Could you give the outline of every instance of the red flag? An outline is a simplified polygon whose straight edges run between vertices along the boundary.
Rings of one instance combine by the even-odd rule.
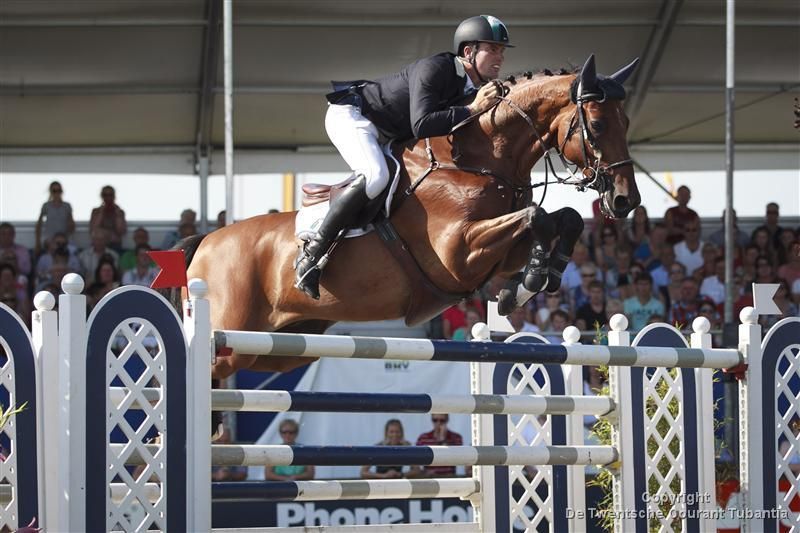
[[[166,288],[183,287],[187,285],[187,279],[185,257],[183,250],[171,250],[169,251],[149,251],[148,254],[161,269],[157,276],[151,284],[151,288],[155,289],[160,288]]]

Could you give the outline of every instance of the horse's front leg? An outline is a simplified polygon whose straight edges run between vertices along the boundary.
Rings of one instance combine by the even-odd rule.
[[[584,229],[584,222],[577,210],[567,207],[558,210],[551,215],[558,230],[559,238],[550,256],[547,288],[548,292],[553,292],[559,289],[561,285],[561,277],[571,258],[574,248]]]
[[[505,315],[511,312],[516,306],[524,304],[532,295],[541,290],[547,285],[548,269],[547,257],[555,232],[555,227],[551,218],[542,208],[531,206],[522,210],[494,219],[483,221],[474,225],[467,234],[467,241],[471,255],[476,259],[482,257],[490,259],[493,265],[499,264],[497,274],[505,274],[518,271],[524,264],[526,270],[520,275],[515,275],[498,296],[498,304],[499,312]]]

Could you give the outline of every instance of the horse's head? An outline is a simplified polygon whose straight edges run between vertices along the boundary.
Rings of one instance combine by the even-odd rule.
[[[596,74],[594,56],[591,55],[571,85],[570,96],[575,106],[573,111],[562,113],[558,128],[558,142],[564,157],[581,168],[590,186],[598,191],[601,197],[601,208],[605,214],[618,218],[623,218],[640,204],[640,195],[635,182],[633,165],[629,155],[626,135],[629,122],[622,105],[625,95],[624,82],[635,69],[638,59],[608,77]]]

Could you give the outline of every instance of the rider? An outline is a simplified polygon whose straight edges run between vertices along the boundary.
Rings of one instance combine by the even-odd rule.
[[[387,142],[446,135],[453,127],[469,117],[484,111],[494,105],[499,87],[487,81],[497,78],[503,63],[505,47],[512,47],[506,26],[494,16],[482,15],[466,19],[455,30],[453,48],[455,53],[446,52],[422,59],[405,67],[398,73],[373,81],[333,82],[335,92],[326,95],[329,102],[325,123],[328,135],[354,173],[354,181],[331,203],[329,211],[316,234],[302,249],[296,267],[296,286],[314,299],[319,299],[319,280],[324,264],[318,265],[342,230],[355,223],[359,213],[368,201],[379,196],[389,182],[389,173],[381,146]],[[458,105],[465,95],[477,92],[473,102],[466,106]]]

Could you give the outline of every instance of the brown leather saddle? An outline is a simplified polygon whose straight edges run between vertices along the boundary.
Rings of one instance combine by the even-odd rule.
[[[405,272],[412,286],[411,297],[405,316],[405,325],[414,326],[431,319],[448,307],[469,296],[472,293],[448,293],[438,288],[421,268],[406,244],[396,231],[383,209],[391,187],[387,187],[382,193],[366,205],[354,227],[362,227],[372,224],[386,247]],[[310,183],[302,185],[303,197],[302,202],[303,208],[329,200],[333,201],[356,178],[352,176],[342,182],[332,185]],[[387,157],[387,162],[390,166],[390,174],[394,175],[395,162]]]

